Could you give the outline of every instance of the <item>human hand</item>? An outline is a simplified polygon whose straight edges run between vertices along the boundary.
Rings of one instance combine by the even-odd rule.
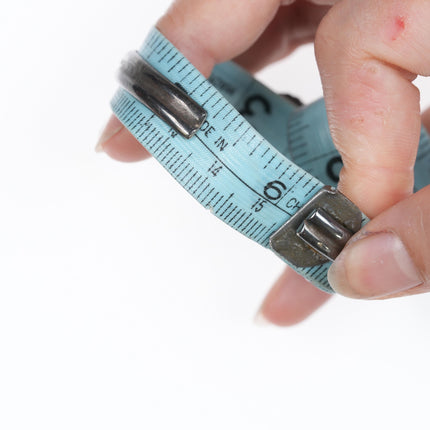
[[[396,0],[382,2],[375,0],[341,0],[334,8],[330,7],[337,1],[324,1],[236,0],[178,0],[160,20],[156,27],[207,77],[216,63],[235,58],[238,63],[253,72],[287,55],[301,44],[313,40],[318,27],[315,47],[324,87],[329,121],[334,141],[343,156],[344,165],[339,186],[366,214],[375,216],[411,194],[413,179],[412,169],[419,137],[420,123],[418,93],[411,83],[415,73],[427,73],[420,54],[426,48],[421,44],[426,24],[420,12],[430,8],[424,1],[411,1],[406,5]],[[417,239],[425,233],[425,224],[418,228],[425,200],[424,191],[383,213],[357,234],[330,270],[331,284],[344,294],[361,297],[379,296],[383,293],[398,293],[400,289],[419,285],[413,292],[426,288],[421,274],[426,273],[425,255],[419,255]],[[328,299],[329,295],[316,289],[288,267],[272,289],[262,305],[260,315],[275,324],[290,325],[302,320]],[[98,147],[114,158],[124,161],[138,161],[150,155],[113,116],[103,133]],[[421,270],[416,270],[408,253],[399,246],[403,242]],[[368,241],[356,239],[369,234],[383,231],[396,232],[369,236]],[[409,230],[416,225],[418,230],[412,239]],[[402,229],[406,212],[410,225]],[[385,246],[376,243],[378,238],[385,239]],[[389,251],[394,247],[398,253],[394,258]],[[417,21],[420,25],[411,29],[410,24]],[[360,266],[360,255],[366,268]],[[370,252],[365,245],[369,241]]]

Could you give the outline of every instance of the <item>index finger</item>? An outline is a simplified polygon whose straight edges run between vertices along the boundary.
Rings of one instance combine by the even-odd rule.
[[[343,159],[344,165],[341,174],[339,186],[368,216],[373,217],[411,194],[414,180],[413,170],[420,134],[421,119],[420,115],[419,92],[412,82],[417,74],[430,75],[430,51],[429,36],[430,2],[423,0],[411,0],[406,2],[399,0],[363,0],[358,2],[354,0],[343,0],[331,9],[322,22],[316,37],[316,52],[322,80],[328,116],[333,139]]]

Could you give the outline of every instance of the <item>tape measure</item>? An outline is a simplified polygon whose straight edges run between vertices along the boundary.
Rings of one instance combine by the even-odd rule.
[[[327,270],[348,240],[368,220],[353,203],[335,189],[341,165],[341,159],[331,140],[323,99],[305,108],[293,97],[276,95],[233,62],[217,65],[208,81],[157,29],[153,29],[138,52],[130,53],[123,61],[118,75],[121,86],[113,97],[112,108],[118,118],[136,138],[197,201],[219,218],[241,233],[273,251],[284,261],[319,288],[327,292],[333,292],[327,281]],[[421,187],[430,182],[430,140],[423,129],[415,173],[417,186]]]

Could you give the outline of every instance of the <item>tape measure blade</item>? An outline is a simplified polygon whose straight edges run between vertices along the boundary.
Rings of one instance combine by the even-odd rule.
[[[139,52],[148,62],[174,84],[182,89],[208,112],[207,120],[193,138],[185,140],[124,90],[118,90],[112,102],[114,112],[130,131],[190,194],[218,217],[243,234],[268,248],[270,236],[322,188],[323,184],[280,153],[281,148],[285,153],[287,146],[287,117],[294,111],[295,107],[249,77],[243,80],[224,82],[224,91],[228,90],[228,82],[233,87],[239,86],[241,90],[234,106],[183,57],[158,31],[154,30]],[[304,269],[294,268],[325,291],[331,291],[325,276],[330,263]],[[265,137],[275,135],[276,147],[269,143]],[[232,76],[238,77],[237,70],[231,69]],[[250,122],[260,126],[261,133]]]
[[[282,225],[287,216],[286,211],[279,208],[273,204],[268,204],[264,209],[264,215],[259,213],[263,210],[265,196],[253,189],[236,173],[227,165],[222,162],[199,135],[191,141],[186,141],[180,137],[125,91],[120,89],[113,98],[112,105],[117,116],[139,141],[144,142],[145,147],[195,199],[219,218],[237,230],[264,246],[268,246],[270,234]],[[265,221],[274,219],[279,222]],[[204,134],[205,129],[198,133]],[[160,132],[164,127],[164,133]]]

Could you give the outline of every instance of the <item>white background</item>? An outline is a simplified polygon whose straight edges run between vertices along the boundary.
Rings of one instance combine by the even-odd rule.
[[[116,86],[114,73],[124,53],[139,46],[151,25],[167,6],[168,1],[21,1],[4,3],[0,17],[0,144],[0,429],[296,429],[429,429],[428,411],[430,383],[430,295],[382,302],[362,302],[336,297],[307,321],[294,328],[257,327],[252,320],[267,290],[284,266],[276,257],[225,226],[194,202],[154,161],[124,165],[94,152],[97,136],[110,111],[108,102]],[[310,45],[260,75],[261,79],[273,88],[298,95],[308,102],[322,95]],[[427,85],[423,103],[430,101],[429,84],[420,79],[420,87]]]

